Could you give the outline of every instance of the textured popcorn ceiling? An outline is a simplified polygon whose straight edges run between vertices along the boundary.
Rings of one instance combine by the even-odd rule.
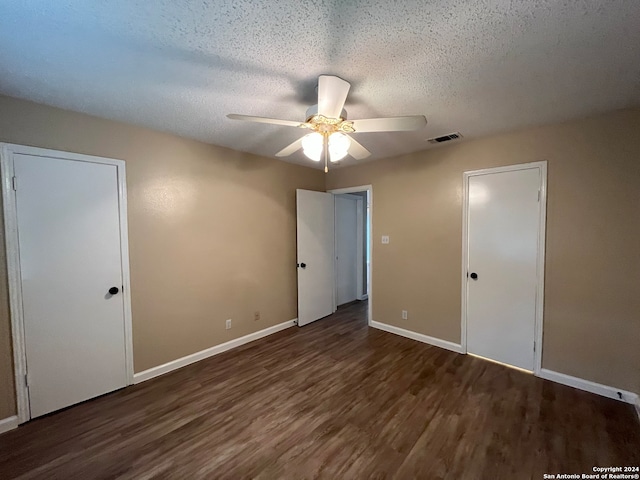
[[[3,0],[0,4],[0,93],[103,117],[125,121],[269,157],[304,133],[297,129],[232,121],[224,117],[227,112],[303,120],[306,108],[315,102],[315,85],[319,74],[336,74],[353,84],[346,106],[351,119],[424,113],[430,123],[424,131],[407,133],[356,134],[356,138],[374,153],[370,160],[433,147],[425,139],[458,130],[468,138],[640,104],[640,0],[476,0],[402,1],[208,0],[111,0]],[[303,155],[297,154],[287,160],[309,164]],[[357,163],[348,157],[341,164]]]

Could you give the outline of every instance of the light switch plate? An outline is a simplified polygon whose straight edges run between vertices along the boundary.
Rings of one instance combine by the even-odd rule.
[[[383,235],[382,238],[382,244],[389,244],[390,242],[390,237],[387,235]]]

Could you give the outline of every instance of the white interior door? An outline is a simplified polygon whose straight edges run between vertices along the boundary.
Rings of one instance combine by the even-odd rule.
[[[28,394],[31,417],[36,417],[125,386],[127,382],[125,343],[124,301],[121,291],[123,282],[121,255],[117,167],[112,165],[19,154],[15,154],[16,202],[26,358],[28,377]],[[112,286],[120,290],[113,295],[108,292]]]
[[[335,200],[336,230],[336,280],[337,302],[339,306],[357,299],[358,246],[358,231],[357,216],[358,198],[350,195],[336,195]]]
[[[298,325],[302,326],[329,315],[334,312],[335,279],[334,274],[334,198],[333,194],[297,189],[297,230],[298,294]]]
[[[468,230],[467,349],[470,353],[532,371],[534,367],[534,351],[536,304],[538,239],[540,212],[539,190],[541,186],[541,172],[539,168],[533,168],[470,176],[468,188]]]

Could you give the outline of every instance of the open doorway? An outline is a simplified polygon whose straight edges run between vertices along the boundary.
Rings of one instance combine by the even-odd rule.
[[[371,224],[372,190],[371,186],[361,186],[334,190],[330,190],[335,199],[335,308],[337,308],[368,300],[368,321],[371,321]]]
[[[361,186],[323,192],[296,189],[296,213],[298,312],[297,324],[301,327],[330,315],[336,311],[339,304],[344,305],[354,302],[367,301],[367,322],[371,325],[372,299],[372,262],[371,258],[372,244],[371,236],[372,228],[373,198],[371,186]],[[346,263],[354,266],[346,268],[345,278],[350,278],[349,293],[338,300],[337,283],[336,228],[336,199],[340,204],[342,199],[349,199],[352,206],[356,205],[341,223],[347,225],[352,232],[350,236],[353,240],[347,242],[353,261]]]

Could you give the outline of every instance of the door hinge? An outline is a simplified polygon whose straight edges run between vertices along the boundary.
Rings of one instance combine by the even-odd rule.
[[[29,382],[28,373],[25,373],[24,378],[25,383],[25,387],[29,388]]]
[[[540,189],[539,191],[538,189],[538,195],[537,199],[538,197],[538,202],[540,201],[541,193]]]
[[[534,340],[533,345],[533,350],[535,353],[536,349],[536,343]]]
[[[12,178],[12,189],[15,191],[17,191],[17,178],[18,177],[14,176]]]

